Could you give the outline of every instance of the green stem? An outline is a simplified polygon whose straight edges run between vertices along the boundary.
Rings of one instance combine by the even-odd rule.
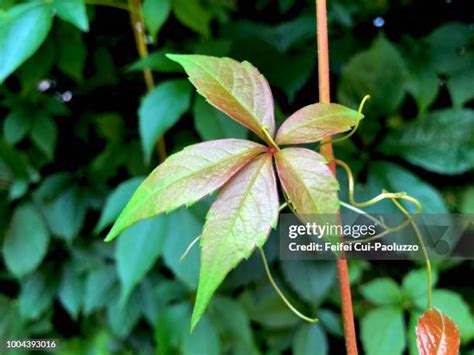
[[[257,248],[259,249],[265,269],[266,272],[269,280],[275,290],[280,297],[290,310],[300,318],[306,321],[311,323],[315,323],[318,322],[318,318],[311,318],[304,315],[296,309],[286,297],[276,283],[271,274],[265,254],[262,248],[261,247]]]

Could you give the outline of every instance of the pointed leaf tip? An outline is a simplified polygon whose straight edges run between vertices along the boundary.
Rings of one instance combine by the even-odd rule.
[[[437,309],[433,308],[426,311],[419,319],[416,330],[417,340],[417,345],[420,355],[437,355],[441,354],[446,355],[457,355],[459,351],[460,335],[458,328],[454,322],[446,315]]]

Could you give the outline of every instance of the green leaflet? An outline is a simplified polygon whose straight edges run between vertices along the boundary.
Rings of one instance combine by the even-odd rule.
[[[143,11],[144,21],[147,28],[150,33],[155,40],[159,31],[166,21],[169,15],[171,6],[170,5],[170,0],[145,0],[143,3]]]
[[[46,255],[49,242],[49,234],[46,226],[42,218],[36,208],[31,203],[19,206],[14,213],[4,239],[2,248],[3,256],[6,266],[15,276],[21,277],[36,269]]]
[[[212,192],[221,186],[251,159],[266,149],[259,144],[248,141],[235,139],[225,139],[201,143],[190,146],[171,156],[153,171],[138,188],[120,215],[105,240],[110,242],[122,231],[138,221],[152,217],[164,212],[169,212],[183,205],[190,205]]]
[[[360,114],[358,112],[338,104],[324,103],[317,103],[312,105],[306,106],[292,114],[280,127],[277,134],[276,139],[276,144],[299,144],[316,142],[323,139],[324,136],[337,134],[348,130],[358,122]]]
[[[366,94],[371,95],[370,103],[368,106],[368,116],[374,114],[378,117],[393,113],[400,105],[404,96],[405,90],[404,90],[407,73],[403,59],[395,46],[382,35],[376,39],[368,50],[357,54],[347,63],[342,72],[341,82],[338,88],[338,98],[341,103],[354,108]]]
[[[406,126],[401,130],[391,132],[387,137],[381,148],[384,153],[401,156],[411,163],[427,170],[442,174],[452,175],[466,172],[474,167],[474,110],[466,109],[445,109],[431,112],[420,119]]]
[[[275,176],[273,171],[271,155],[263,155],[255,160],[240,171],[232,180],[227,183],[214,202],[207,216],[200,243],[201,247],[201,265],[198,289],[191,324],[191,328],[195,327],[215,291],[228,273],[242,261],[250,256],[256,247],[262,247],[266,240],[272,227],[276,227],[279,204]]]
[[[81,30],[86,32],[89,31],[89,26],[87,14],[86,7],[84,0],[53,0],[52,7],[56,11],[58,16],[65,21],[69,22]]]
[[[392,307],[382,307],[371,311],[362,319],[361,328],[361,338],[366,355],[372,355],[384,354],[389,355],[398,355],[402,353],[406,346],[406,331],[402,312],[400,309]]]
[[[191,86],[184,80],[173,80],[167,81],[160,84],[152,91],[147,94],[142,101],[138,112],[139,120],[139,129],[146,163],[150,162],[152,155],[153,148],[158,138],[174,125],[189,108],[191,96]]]

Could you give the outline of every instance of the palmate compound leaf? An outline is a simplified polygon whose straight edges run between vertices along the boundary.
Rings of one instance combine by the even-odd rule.
[[[327,165],[325,159],[319,154],[311,150],[304,148],[285,148],[275,154],[277,170],[284,191],[298,215],[325,214],[334,214],[338,211],[339,205],[339,201],[337,193],[339,186],[337,181]]]
[[[419,319],[416,330],[417,338],[417,345],[420,355],[457,355],[459,350],[460,336],[459,331],[455,323],[447,316],[437,309],[433,308],[426,311]]]
[[[206,218],[206,222],[201,237],[201,265],[198,289],[191,323],[192,329],[197,324],[213,294],[228,273],[242,261],[250,256],[256,247],[263,246],[272,228],[276,226],[279,206],[275,175],[272,166],[272,158],[270,154],[266,154],[257,158],[244,168],[227,183],[217,197]]]
[[[199,93],[205,97],[209,103],[225,113],[235,120],[253,131],[264,140],[270,143],[263,133],[263,128],[267,129],[270,135],[274,136],[275,126],[273,97],[268,82],[260,72],[251,64],[245,61],[241,63],[231,58],[221,58],[199,55],[180,55],[168,54],[168,58],[182,65],[188,75],[190,80],[197,89]]]
[[[105,241],[111,241],[124,230],[133,224],[141,220],[153,217],[164,212],[169,212],[183,205],[190,205],[212,192],[221,186],[254,157],[265,151],[266,147],[250,141],[235,139],[222,139],[192,145],[171,156],[151,173],[138,188],[114,224]]]
[[[316,142],[322,139],[327,135],[332,135],[346,131],[355,125],[361,117],[358,112],[338,104],[328,103],[318,103],[306,106],[297,111],[286,120],[279,129],[276,136],[276,144],[299,144]]]

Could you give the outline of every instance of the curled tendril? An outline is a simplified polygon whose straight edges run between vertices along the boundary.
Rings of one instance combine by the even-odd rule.
[[[306,321],[311,323],[315,323],[318,322],[318,318],[311,318],[307,316],[306,316],[296,309],[286,297],[278,286],[273,278],[264,252],[262,248],[261,247],[257,248],[259,249],[265,269],[266,272],[269,280],[271,284],[277,293],[289,309],[296,315],[300,318]]]
[[[414,216],[411,216],[402,204],[398,200],[402,199],[410,202],[415,205],[416,209],[415,214],[421,213],[422,209],[421,203],[416,199],[403,192],[393,193],[384,190],[378,195],[368,201],[360,202],[355,201],[354,194],[354,181],[352,172],[349,166],[345,163],[339,160],[335,160],[336,164],[342,167],[346,172],[348,179],[348,190],[349,204],[341,201],[341,205],[354,211],[364,215],[385,229],[382,233],[371,237],[360,240],[349,240],[346,242],[367,242],[375,240],[393,232],[399,231],[409,224],[411,224],[421,248],[425,262],[428,276],[428,282],[427,305],[429,310],[432,306],[432,268],[428,253],[423,239],[417,225],[414,221]],[[406,216],[407,220],[403,223],[395,227],[388,227],[383,221],[379,220],[361,209],[361,208],[375,205],[385,199],[390,199],[397,208]]]
[[[350,132],[343,136],[339,138],[332,140],[333,139],[323,141],[320,146],[321,147],[324,145],[331,143],[331,144],[335,143],[339,143],[346,140],[352,136],[357,130],[359,126],[359,124],[362,118],[362,114],[363,108],[367,100],[370,99],[370,95],[366,95],[362,100],[359,106],[358,111],[358,119],[356,123]]]
[[[272,286],[288,308],[296,315],[300,318],[308,322],[313,323],[317,322],[319,320],[316,318],[311,318],[306,316],[296,309],[286,297],[276,283],[271,273],[267,260],[266,256],[262,248],[259,247],[259,249],[265,269],[268,278]],[[181,263],[189,253],[193,246],[200,240],[200,235],[190,243],[181,257],[180,261]],[[280,210],[286,207],[287,203],[280,206]]]

